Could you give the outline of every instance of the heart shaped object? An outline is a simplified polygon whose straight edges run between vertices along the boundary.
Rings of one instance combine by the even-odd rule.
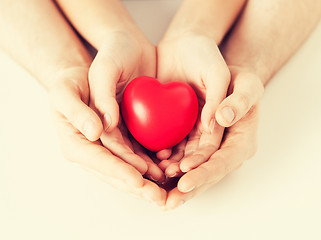
[[[198,116],[198,101],[197,96],[192,87],[186,83],[182,82],[171,82],[162,84],[154,78],[143,76],[134,79],[129,83],[124,92],[121,104],[121,111],[125,124],[135,139],[146,148],[152,151],[158,151],[175,146],[185,138],[194,126]]]

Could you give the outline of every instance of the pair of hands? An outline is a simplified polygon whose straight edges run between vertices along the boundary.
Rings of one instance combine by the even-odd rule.
[[[259,77],[238,66],[227,66],[215,42],[207,36],[191,33],[163,39],[157,49],[145,39],[126,32],[112,32],[104,41],[90,68],[83,66],[67,69],[60,74],[58,82],[50,89],[54,118],[61,138],[63,152],[67,159],[78,163],[117,188],[156,203],[168,209],[174,208],[216,183],[231,171],[237,168],[256,151],[256,135],[258,119],[258,102],[263,92],[263,87]],[[118,104],[123,90],[129,81],[141,75],[156,77],[162,82],[175,80],[188,82],[197,93],[201,109],[200,118],[195,127],[186,139],[172,149],[165,149],[156,154],[159,162],[155,161],[130,135],[121,120]],[[168,192],[157,184],[165,181],[165,175],[171,177],[181,177],[176,187]],[[224,127],[228,127],[223,138]]]

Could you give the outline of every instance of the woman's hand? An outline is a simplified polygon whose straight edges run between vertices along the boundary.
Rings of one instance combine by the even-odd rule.
[[[176,188],[169,192],[166,204],[166,209],[171,209],[201,193],[215,184],[232,171],[240,167],[245,160],[249,159],[255,154],[257,146],[257,133],[259,114],[259,101],[264,92],[264,88],[260,78],[244,69],[237,67],[230,66],[232,77],[228,93],[228,97],[224,99],[217,109],[215,116],[218,123],[226,128],[224,138],[220,147],[207,161],[196,168],[188,172],[180,178]],[[226,108],[230,108],[234,114],[234,120],[229,122],[229,117],[225,118]],[[184,160],[183,158],[181,164]]]
[[[89,70],[90,102],[90,107],[95,110],[102,120],[104,130],[101,138],[102,144],[114,154],[120,157],[125,161],[135,167],[141,172],[146,174],[147,177],[160,182],[164,180],[164,175],[162,171],[147,155],[137,143],[133,144],[128,140],[128,130],[120,120],[119,111],[119,105],[122,95],[124,89],[131,80],[141,75],[151,76],[155,77],[156,63],[156,51],[155,47],[139,34],[135,35],[129,32],[117,32],[107,34]],[[144,162],[140,161],[144,158]]]
[[[166,197],[166,191],[158,187],[155,183],[143,178],[142,174],[148,172],[149,163],[141,157],[135,154],[133,149],[131,143],[124,139],[118,128],[109,133],[102,133],[102,141],[107,145],[111,144],[110,148],[104,147],[98,139],[103,131],[103,126],[98,116],[88,105],[89,102],[88,67],[76,67],[64,71],[59,74],[55,84],[49,90],[50,99],[53,107],[53,113],[54,121],[60,136],[63,152],[66,158],[74,162],[79,163],[82,167],[95,173],[108,183],[113,186],[124,191],[138,196],[161,205],[164,204]],[[127,162],[134,161],[134,167]]]
[[[159,165],[165,172],[167,176],[172,177],[179,176],[183,172],[187,172],[208,160],[211,155],[219,148],[222,138],[224,128],[217,124],[215,120],[215,113],[219,105],[225,97],[230,81],[230,72],[214,40],[207,36],[192,32],[188,32],[179,36],[167,38],[165,37],[160,43],[158,47],[158,60],[157,77],[161,82],[176,81],[184,81],[191,85],[197,93],[200,106],[200,115],[199,120],[192,131],[188,136],[186,142],[185,140],[174,149],[174,154],[168,159],[171,154],[169,150],[160,151],[157,156],[163,160]],[[180,161],[184,155],[184,161]]]

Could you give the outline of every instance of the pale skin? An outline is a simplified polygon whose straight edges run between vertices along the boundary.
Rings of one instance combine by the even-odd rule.
[[[93,61],[77,36],[51,1],[22,0],[17,3],[7,0],[0,2],[0,33],[7,38],[0,38],[0,45],[12,56],[35,76],[48,92],[52,103],[53,113],[55,121],[66,157],[95,173],[110,184],[122,190],[158,204],[166,209],[171,209],[201,193],[238,167],[255,153],[259,103],[266,83],[303,42],[315,26],[321,14],[321,2],[317,0],[307,0],[295,5],[289,0],[258,0],[242,1],[231,0],[227,1],[211,0],[185,0],[177,13],[164,37],[157,47],[151,44],[136,25],[120,1],[116,0],[105,1],[101,0],[89,1],[61,0],[57,2],[70,21],[83,37],[99,51]],[[137,142],[128,138],[128,132],[119,119],[118,106],[120,93],[127,82],[140,75],[156,77],[165,82],[174,76],[176,80],[189,82],[198,94],[202,109],[199,122],[189,136],[173,150],[167,149],[156,154],[162,161],[158,166],[151,160]],[[163,171],[169,176],[182,176],[176,188],[167,192],[154,182],[163,182],[165,176]],[[221,45],[221,52],[218,46],[236,20],[235,27]],[[222,142],[224,126],[226,132]],[[174,50],[176,58],[172,58]]]

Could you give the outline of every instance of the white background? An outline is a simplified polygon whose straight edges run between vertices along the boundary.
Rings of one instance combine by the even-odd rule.
[[[61,154],[58,139],[52,123],[46,93],[34,79],[4,54],[0,54],[0,239],[6,240],[29,239],[35,240],[68,239],[203,239],[321,239],[321,82],[321,23],[309,39],[296,54],[272,80],[267,88],[262,102],[258,153],[239,170],[231,174],[213,188],[174,211],[162,212],[152,205],[115,190],[63,158]],[[137,22],[154,43],[158,42],[180,1],[165,1],[126,1],[126,5],[134,16]]]

